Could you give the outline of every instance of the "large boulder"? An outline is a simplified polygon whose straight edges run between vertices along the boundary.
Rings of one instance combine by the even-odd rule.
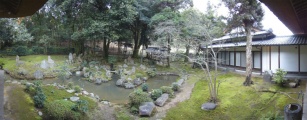
[[[124,80],[123,79],[119,79],[116,81],[116,85],[119,86],[123,86],[124,84]]]
[[[140,81],[140,78],[136,78],[136,80],[135,78],[133,82],[134,84],[134,85],[138,86],[142,84],[143,83],[141,79]]]
[[[34,73],[34,78],[37,79],[43,79],[44,75],[44,73],[42,71],[38,70],[37,69]]]
[[[180,86],[183,84],[184,80],[185,79],[181,79],[177,81],[177,84]]]
[[[164,106],[165,102],[168,100],[169,96],[169,95],[165,93],[166,94],[162,94],[155,102],[156,105],[161,107]]]
[[[143,102],[139,108],[139,115],[142,116],[151,116],[153,109],[154,111],[155,106],[153,102],[144,102],[144,104]]]
[[[210,102],[202,104],[201,109],[204,110],[214,110],[216,108],[216,104],[215,103],[211,103]]]
[[[102,79],[100,78],[96,78],[96,82],[95,83],[99,85],[102,83]]]
[[[135,85],[129,82],[128,82],[124,84],[124,87],[127,89],[131,89],[135,87]]]

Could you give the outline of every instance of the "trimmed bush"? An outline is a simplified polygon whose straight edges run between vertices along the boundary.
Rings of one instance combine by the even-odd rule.
[[[67,85],[69,89],[73,89],[73,82],[69,82]]]
[[[88,110],[88,101],[84,100],[78,100],[76,104],[72,107],[72,110],[79,112],[86,113]]]
[[[149,76],[149,77],[153,77],[156,76],[156,71],[152,70],[147,70],[149,71],[146,71]]]
[[[74,89],[76,93],[80,93],[81,91],[81,87],[79,85],[76,85],[75,87],[74,85]]]
[[[287,73],[287,72],[282,69],[277,69],[275,75],[273,77],[273,81],[274,81],[281,86],[283,86],[283,85],[286,81],[286,79],[284,78]]]
[[[141,87],[142,87],[143,92],[147,92],[148,90],[148,84],[144,83],[143,83]]]
[[[143,75],[140,73],[136,73],[135,77],[136,75],[136,78],[141,78]]]
[[[129,94],[129,103],[131,108],[133,107],[138,108],[140,108],[138,107],[142,104],[140,103],[147,102],[151,102],[152,100],[149,96],[149,94],[145,92],[144,92],[140,89],[138,89]]]
[[[46,97],[43,92],[40,92],[36,93],[36,94],[33,98],[35,106],[38,108],[43,108],[44,107],[44,103],[46,99]]]
[[[161,96],[162,94],[162,90],[160,89],[153,89],[151,93],[151,97],[154,101],[155,100]]]
[[[28,55],[28,50],[27,52],[28,48],[25,46],[17,46],[15,49],[15,53],[18,55],[23,56]]]
[[[172,90],[175,91],[179,91],[180,87],[177,83],[172,83]]]
[[[174,96],[174,90],[173,92],[172,87],[167,86],[163,86],[161,87],[162,93],[166,93],[170,95],[171,97]]]
[[[73,102],[65,100],[56,100],[46,105],[46,119],[63,120],[73,120],[80,119],[81,115],[81,114],[72,110],[72,108],[75,104]]]

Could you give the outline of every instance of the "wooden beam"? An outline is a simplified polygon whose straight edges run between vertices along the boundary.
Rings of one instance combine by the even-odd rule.
[[[269,68],[271,71],[271,46],[269,46]]]
[[[298,45],[298,70],[300,75],[300,68],[301,70],[300,65],[300,45]]]
[[[280,68],[280,45],[278,45],[278,68]]]

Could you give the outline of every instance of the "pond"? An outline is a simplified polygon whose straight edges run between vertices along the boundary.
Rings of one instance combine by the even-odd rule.
[[[49,84],[58,83],[67,85],[68,82],[72,82],[75,84],[73,85],[78,85],[83,88],[88,92],[97,95],[102,99],[108,100],[109,101],[113,103],[127,103],[129,94],[134,90],[132,89],[126,89],[121,87],[117,87],[115,84],[118,79],[119,76],[115,75],[113,75],[112,80],[106,83],[102,83],[101,85],[97,85],[94,83],[89,82],[85,80],[82,80],[82,77],[76,76],[74,76],[67,80],[54,79],[48,80],[44,80],[43,83],[45,84]],[[179,76],[155,76],[157,77],[149,78],[146,82],[148,85],[149,89],[148,90],[160,88],[162,86],[169,86],[174,82],[175,82],[178,77]]]

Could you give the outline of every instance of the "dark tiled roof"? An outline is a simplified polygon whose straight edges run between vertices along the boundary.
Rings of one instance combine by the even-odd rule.
[[[307,43],[307,36],[279,36],[271,39],[266,40],[262,40],[254,41],[252,43],[253,46],[266,46],[283,45],[306,45]],[[223,47],[236,47],[245,46],[246,44],[246,42],[234,42],[232,43],[217,44],[211,46],[214,48]],[[201,47],[204,48],[206,47]]]

